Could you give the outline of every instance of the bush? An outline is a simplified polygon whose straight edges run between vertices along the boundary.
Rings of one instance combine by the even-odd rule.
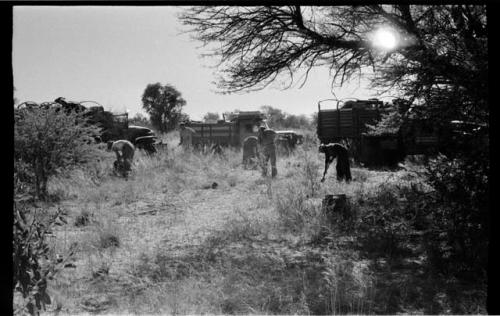
[[[94,247],[99,250],[103,250],[109,248],[114,249],[120,247],[121,244],[119,227],[109,222],[102,224],[98,224],[96,231],[97,238],[94,241]]]
[[[306,151],[301,148],[297,149],[298,165],[298,176],[300,177],[300,181],[301,187],[305,188],[306,193],[308,197],[315,197],[319,193],[320,189],[320,185],[318,179],[322,176],[319,172],[320,168],[320,165],[317,161],[316,157],[308,151]]]
[[[451,268],[457,273],[470,272],[477,272],[484,276],[487,266],[487,260],[489,228],[489,183],[488,179],[489,169],[489,160],[476,155],[470,158],[465,157],[449,158],[441,155],[430,161],[427,167],[427,175],[428,181],[436,191],[431,211],[427,213],[428,233],[428,243],[436,264],[442,267]]]
[[[16,110],[14,132],[14,152],[16,172],[19,178],[33,185],[34,184],[36,196],[41,199],[48,197],[47,184],[49,177],[59,173],[64,170],[87,161],[95,155],[95,146],[91,145],[94,141],[94,136],[98,134],[98,129],[94,126],[87,126],[82,115],[73,112],[67,113],[55,108],[36,108]]]
[[[381,254],[390,258],[396,255],[401,248],[401,244],[410,231],[411,225],[410,219],[412,215],[407,212],[407,200],[404,199],[404,190],[395,185],[384,184],[367,196],[358,198],[358,206],[361,210],[357,227],[358,233],[357,237],[364,249],[374,253],[378,255]]]
[[[45,309],[45,305],[51,303],[51,299],[47,292],[47,283],[61,268],[72,255],[74,250],[72,248],[64,260],[55,261],[50,255],[50,250],[46,238],[54,224],[66,223],[63,212],[60,208],[55,214],[44,216],[45,211],[33,209],[29,204],[25,203],[27,196],[19,195],[15,199],[14,210],[13,251],[13,262],[14,266],[13,275],[13,284],[14,290],[21,294],[23,298],[23,302],[15,302],[15,308],[19,310],[26,309],[32,315],[38,315],[40,311]]]

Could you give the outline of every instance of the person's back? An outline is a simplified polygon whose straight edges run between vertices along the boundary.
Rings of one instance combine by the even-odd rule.
[[[135,151],[135,147],[130,141],[126,140],[120,140],[113,142],[111,148],[115,153],[117,156],[118,160],[122,159],[126,159],[132,161]]]
[[[126,177],[131,168],[133,157],[134,157],[135,149],[134,145],[130,142],[126,140],[119,140],[112,143],[111,148],[116,154],[117,159],[114,164],[114,168],[123,173],[123,176]]]
[[[274,147],[275,145],[275,140],[277,135],[275,131],[271,129],[261,129],[261,131],[259,134],[259,144],[264,148]]]

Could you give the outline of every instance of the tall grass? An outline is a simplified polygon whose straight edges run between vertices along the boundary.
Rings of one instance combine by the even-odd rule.
[[[68,204],[77,204],[72,209],[74,218],[88,214],[89,221],[78,227],[65,228],[69,244],[76,239],[80,244],[84,271],[79,271],[79,284],[65,289],[74,294],[81,288],[90,293],[113,296],[111,311],[119,313],[154,314],[366,314],[422,311],[421,306],[430,300],[416,298],[422,286],[408,276],[408,270],[393,275],[393,266],[387,263],[387,254],[383,252],[376,258],[366,258],[361,248],[381,245],[379,237],[402,233],[400,229],[386,230],[393,222],[390,217],[379,227],[385,235],[370,223],[363,232],[361,223],[368,223],[377,209],[382,213],[392,207],[392,215],[399,216],[398,204],[409,188],[428,190],[413,166],[394,172],[352,168],[353,180],[349,183],[336,181],[334,166],[330,169],[325,182],[320,184],[324,156],[318,152],[313,137],[306,138],[306,143],[290,155],[278,157],[278,178],[262,177],[259,170],[243,170],[241,166],[241,150],[226,148],[222,157],[177,148],[176,133],[163,136],[169,145],[152,157],[137,151],[132,173],[127,181],[111,175],[112,154],[92,167],[75,172],[73,177],[53,180],[51,189],[61,191]],[[346,194],[352,211],[359,215],[355,220],[357,230],[345,231],[332,224],[320,205],[325,194]],[[402,292],[388,291],[387,286],[404,285],[403,279],[409,283]],[[369,231],[377,234],[364,245],[356,235],[366,236]],[[419,304],[409,304],[412,299]],[[76,308],[71,312],[82,312]]]

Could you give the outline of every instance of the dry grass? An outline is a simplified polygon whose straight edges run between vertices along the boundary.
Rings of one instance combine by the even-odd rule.
[[[51,286],[64,297],[63,313],[166,314],[370,314],[376,312],[373,308],[376,286],[373,276],[366,262],[348,253],[313,245],[329,229],[321,209],[321,201],[325,194],[346,194],[354,203],[387,182],[407,185],[416,181],[414,173],[404,170],[393,172],[352,168],[353,181],[338,183],[335,178],[335,167],[331,168],[324,183],[320,182],[324,158],[311,141],[288,157],[278,158],[278,179],[262,178],[259,170],[244,170],[241,166],[241,151],[226,148],[224,157],[205,155],[180,149],[176,135],[164,135],[169,147],[152,156],[137,152],[131,176],[126,180],[111,175],[112,153],[106,153],[106,158],[83,170],[75,171],[70,178],[54,179],[49,188],[63,197],[60,204],[68,210],[71,220],[56,232],[53,244],[54,252],[62,252],[73,244],[79,244],[79,251],[74,261],[76,268],[63,272]],[[84,225],[74,226],[84,218],[88,219]]]

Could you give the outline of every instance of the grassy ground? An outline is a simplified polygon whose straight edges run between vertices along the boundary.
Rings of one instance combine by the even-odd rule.
[[[178,147],[174,134],[166,137],[168,146],[152,157],[137,151],[133,173],[128,181],[111,175],[113,153],[66,178],[53,179],[49,188],[63,198],[58,205],[68,212],[68,223],[55,231],[51,243],[54,255],[63,254],[72,246],[78,250],[72,261],[74,266],[65,268],[49,287],[56,299],[47,312],[120,314],[300,314],[447,313],[457,311],[444,305],[451,304],[443,290],[418,294],[428,283],[410,287],[420,280],[418,258],[396,270],[387,271],[395,266],[367,259],[352,247],[332,247],[332,242],[324,242],[326,236],[337,236],[337,244],[348,244],[351,237],[327,225],[328,219],[321,211],[321,202],[325,194],[346,194],[353,204],[391,182],[403,186],[420,181],[409,171],[377,171],[352,167],[353,181],[348,184],[335,180],[335,167],[331,168],[325,183],[320,183],[323,157],[313,144],[307,144],[291,155],[278,158],[278,177],[274,179],[261,177],[259,170],[242,170],[240,150],[227,149],[223,157],[187,152]],[[477,309],[470,312],[482,313]]]

